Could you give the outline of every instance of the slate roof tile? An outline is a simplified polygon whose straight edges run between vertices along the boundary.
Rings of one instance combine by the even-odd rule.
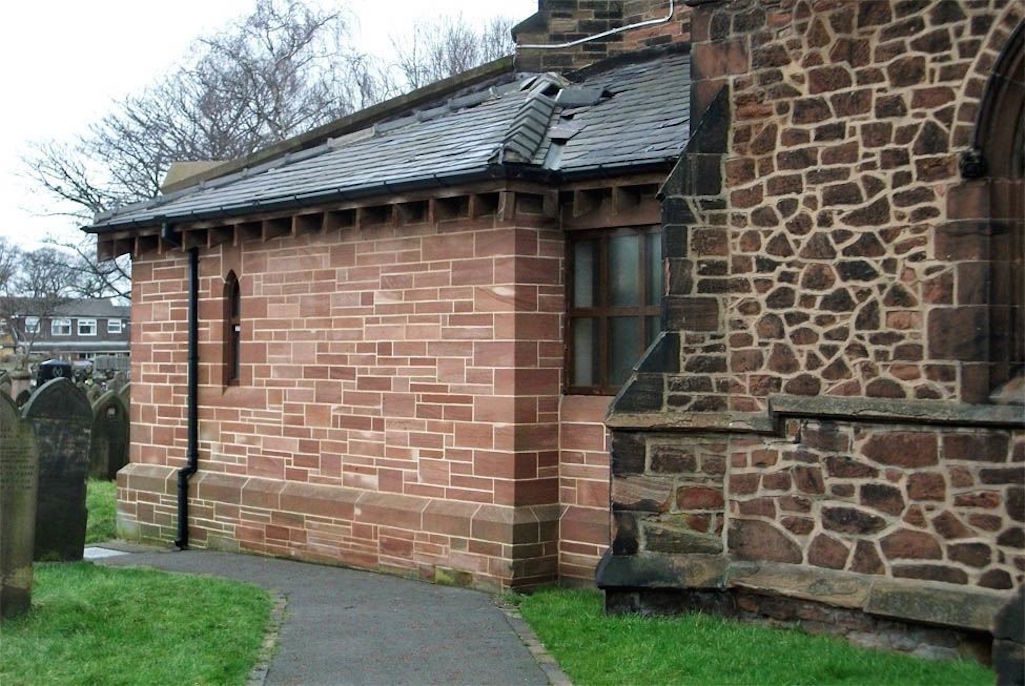
[[[611,67],[570,85],[555,75],[521,75],[518,81],[482,88],[401,118],[375,124],[371,130],[356,132],[301,152],[287,154],[251,168],[96,217],[91,231],[227,214],[238,215],[278,206],[389,192],[402,186],[439,184],[456,179],[485,177],[496,165],[514,163],[568,176],[672,163],[682,151],[689,136],[690,59],[688,54],[678,53]],[[558,106],[561,97],[573,107]]]

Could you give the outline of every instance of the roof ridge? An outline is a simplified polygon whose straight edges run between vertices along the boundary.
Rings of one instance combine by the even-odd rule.
[[[505,162],[531,163],[538,151],[544,143],[552,117],[556,108],[556,99],[547,94],[554,88],[561,90],[569,83],[556,74],[539,74],[530,86],[527,96],[512,121],[502,143],[490,160],[494,163],[501,164]]]

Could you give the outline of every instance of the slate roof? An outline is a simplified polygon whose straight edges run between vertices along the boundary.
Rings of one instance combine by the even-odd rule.
[[[574,83],[553,74],[519,74],[512,82],[486,84],[467,94],[439,102],[401,118],[376,122],[373,126],[294,153],[148,201],[98,215],[87,231],[98,232],[111,229],[224,216],[240,216],[252,212],[446,185],[514,173],[538,172],[567,178],[670,166],[681,152],[689,136],[690,59],[687,53],[672,53],[633,63],[619,63]]]
[[[113,318],[130,319],[130,306],[113,304],[111,298],[85,298],[69,300],[54,308],[53,316],[58,317]],[[11,298],[14,303],[12,309],[15,313],[31,315],[34,309],[33,300],[29,298]]]

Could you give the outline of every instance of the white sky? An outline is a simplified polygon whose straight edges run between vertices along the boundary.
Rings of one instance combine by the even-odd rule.
[[[191,40],[219,29],[234,18],[248,14],[255,0],[177,0],[169,4],[136,0],[40,0],[5,3],[3,20],[0,24],[0,62],[4,95],[0,113],[0,235],[30,250],[50,233],[66,240],[79,240],[73,219],[46,215],[53,203],[25,179],[21,159],[32,141],[70,140],[109,111],[114,101],[143,88],[182,58]],[[358,19],[352,34],[356,48],[382,57],[389,53],[391,36],[407,34],[417,20],[459,13],[470,22],[478,23],[499,14],[522,20],[537,10],[536,0],[340,0]]]

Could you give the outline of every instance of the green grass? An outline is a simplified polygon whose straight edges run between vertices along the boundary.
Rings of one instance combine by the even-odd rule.
[[[272,604],[266,592],[253,586],[227,580],[171,574],[151,570],[106,568],[87,563],[36,564],[32,612],[21,618],[4,621],[0,649],[0,682],[6,686],[31,684],[244,684],[261,648]]]
[[[112,481],[106,481],[95,479],[89,479],[87,483],[87,496],[86,501],[88,514],[85,544],[98,543],[116,538],[116,483]]]
[[[601,595],[592,591],[544,590],[518,599],[521,614],[573,682],[579,686],[594,684],[837,684],[958,684],[993,684],[993,673],[974,661],[933,662],[902,655],[856,648],[837,638],[743,624],[706,615],[688,615],[669,619],[634,616],[609,617],[603,614]]]

